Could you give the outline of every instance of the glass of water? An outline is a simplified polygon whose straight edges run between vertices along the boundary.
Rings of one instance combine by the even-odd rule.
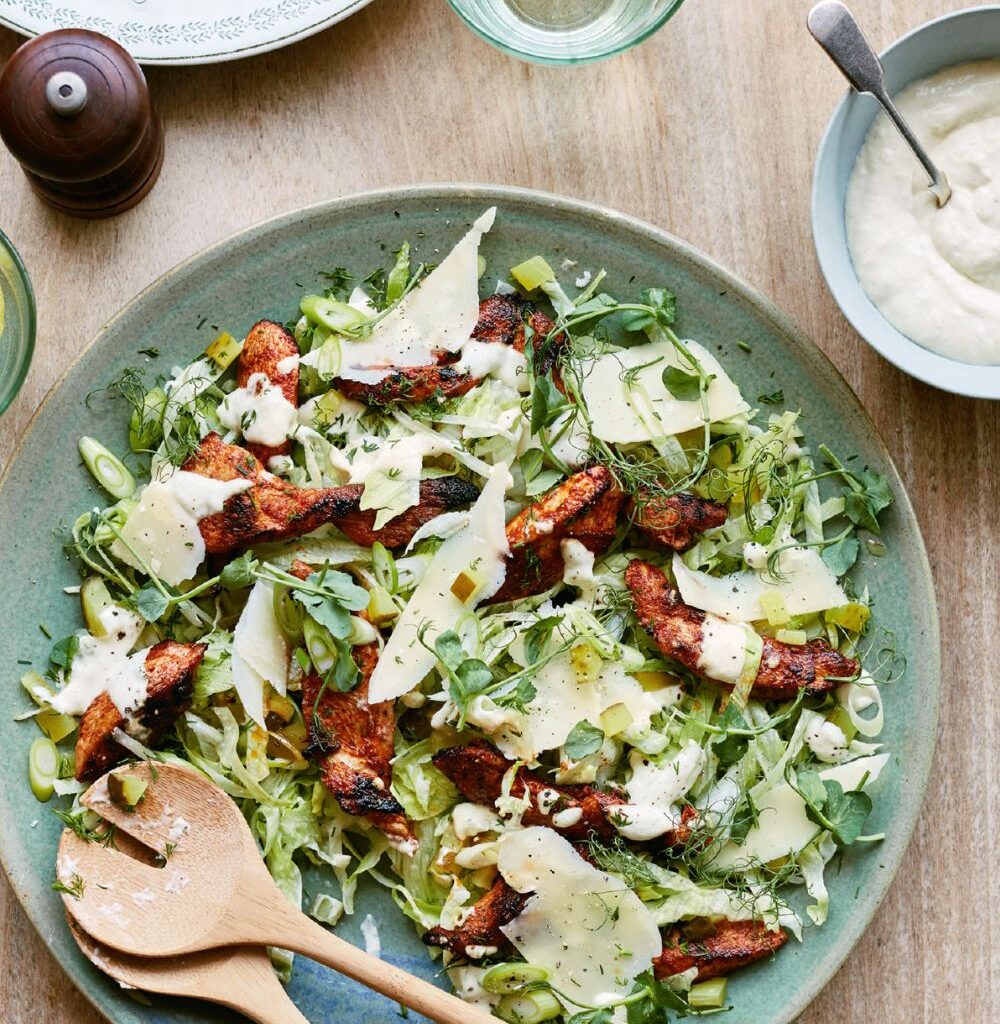
[[[448,0],[453,9],[471,29],[492,44],[518,58],[547,64],[580,63],[599,60],[621,52],[642,41],[659,28],[678,10],[684,0]]]

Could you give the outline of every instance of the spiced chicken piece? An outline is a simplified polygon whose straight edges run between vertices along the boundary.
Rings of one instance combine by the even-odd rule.
[[[602,791],[591,785],[554,785],[528,769],[520,768],[510,792],[513,797],[521,797],[527,791],[531,798],[531,807],[525,811],[522,820],[526,826],[539,825],[550,827],[571,841],[588,839],[592,833],[602,841],[611,842],[618,833],[607,817],[615,808],[625,803],[624,798],[614,793]],[[503,777],[512,764],[488,742],[477,739],[467,745],[443,749],[433,756],[433,762],[456,786],[466,799],[492,808],[500,795]],[[552,818],[560,811],[577,808],[582,812],[579,818],[573,825],[557,827]],[[558,795],[554,801],[538,798],[544,789]]]
[[[510,548],[504,584],[490,602],[497,603],[521,599],[546,590],[562,578],[564,570],[561,542],[567,539],[576,539],[597,556],[602,555],[616,537],[619,514],[626,497],[615,483],[610,470],[603,466],[594,466],[573,475],[515,516],[506,526],[506,536]]]
[[[378,658],[378,645],[374,643],[352,648],[362,678],[355,689],[343,693],[324,686],[317,675],[309,675],[303,681],[302,711],[309,731],[310,745],[307,752],[319,762],[322,780],[345,812],[364,818],[386,835],[396,848],[412,852],[417,843],[401,806],[391,792],[391,760],[394,754],[393,738],[395,726],[394,701],[386,701],[373,705],[368,703],[368,686]],[[297,575],[302,575],[301,562],[294,567]]]
[[[422,938],[425,944],[446,949],[456,956],[468,956],[469,947],[494,947],[499,952],[506,952],[512,945],[501,929],[520,914],[531,895],[517,892],[499,874],[491,887],[473,906],[461,924],[452,929],[436,926],[429,929]]]
[[[726,506],[688,492],[681,492],[668,497],[644,492],[630,499],[629,512],[637,528],[655,544],[677,551],[683,551],[690,547],[703,532],[725,524],[728,515]]]
[[[279,388],[287,401],[298,408],[299,369],[297,360],[299,349],[294,337],[281,325],[271,320],[259,320],[249,331],[237,361],[237,383],[240,388],[247,388],[253,375],[263,375],[269,383]],[[247,448],[267,467],[270,457],[290,454],[292,445],[289,439],[278,446],[274,447],[247,442]],[[292,364],[282,371],[279,367],[286,359]]]
[[[646,562],[635,560],[627,568],[625,576],[640,624],[650,634],[661,651],[698,675],[710,679],[701,665],[706,622],[711,629],[716,622],[720,628],[732,628],[729,624],[683,602],[677,589],[671,585],[662,571]],[[823,695],[859,673],[859,662],[842,654],[819,638],[801,646],[787,644],[763,636],[763,650],[759,667],[749,695],[759,700],[785,700],[794,698],[800,689],[805,689],[808,695]],[[729,687],[732,683],[725,680],[715,680]],[[743,655],[734,651],[734,659]]]
[[[433,399],[441,400],[461,396],[479,384],[483,379],[456,367],[459,357],[452,353],[440,352],[437,365],[397,368],[375,384],[338,377],[333,383],[343,395],[369,405],[383,406],[401,403],[418,403]],[[555,326],[551,319],[520,296],[497,294],[480,302],[478,321],[470,337],[481,342],[509,345],[523,354],[526,343],[525,324],[532,328],[534,351],[542,350],[535,371],[540,375],[551,371],[558,386],[556,366],[562,336],[543,343]]]
[[[80,721],[75,756],[75,773],[78,780],[90,780],[103,774],[129,754],[113,737],[114,730],[120,729],[129,734],[135,732],[145,745],[155,745],[190,705],[195,671],[201,662],[207,646],[203,644],[185,644],[166,640],[149,649],[144,664],[147,679],[146,700],[126,719],[106,691],[98,695],[87,708]]]
[[[210,433],[202,441],[199,449],[182,468],[223,482],[242,478],[253,481],[253,486],[228,498],[222,511],[202,519],[198,525],[208,553],[216,556],[239,552],[256,543],[300,537],[327,523],[333,523],[355,542],[369,547],[378,540],[388,548],[396,548],[406,544],[420,526],[443,512],[472,503],[479,493],[473,485],[454,476],[420,482],[420,502],[393,519],[378,531],[373,528],[377,510],[361,510],[360,501],[363,491],[361,484],[329,488],[300,488],[265,471],[258,459],[244,448],[224,443],[217,433]]]
[[[788,936],[784,929],[771,930],[758,922],[721,920],[717,922],[699,921],[672,927],[665,933],[663,952],[652,962],[656,978],[666,978],[697,966],[697,981],[719,977],[771,955],[784,945]]]

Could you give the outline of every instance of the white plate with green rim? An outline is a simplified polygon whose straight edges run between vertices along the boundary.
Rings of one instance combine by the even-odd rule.
[[[327,28],[365,6],[370,0],[233,0],[53,0],[0,0],[0,23],[28,37],[61,28],[82,28],[96,31],[117,40],[142,64],[178,65],[212,63],[243,58],[289,45]]]

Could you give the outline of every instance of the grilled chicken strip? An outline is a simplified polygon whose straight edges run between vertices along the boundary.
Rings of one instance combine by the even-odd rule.
[[[664,496],[642,493],[630,500],[629,512],[637,528],[656,544],[677,551],[684,551],[692,545],[699,535],[707,530],[723,525],[727,518],[727,508],[723,505],[688,492],[681,492],[670,496]]]
[[[516,892],[499,874],[491,889],[475,903],[468,914],[456,928],[448,929],[441,926],[432,927],[423,936],[424,944],[448,949],[454,956],[468,956],[468,947],[495,947],[498,953],[510,949],[510,941],[500,929],[521,913],[531,894]]]
[[[80,781],[97,778],[129,754],[112,736],[115,729],[136,733],[143,743],[155,745],[190,705],[194,672],[200,664],[206,649],[205,644],[183,644],[168,640],[157,644],[148,651],[144,665],[147,678],[147,699],[128,722],[107,692],[103,692],[91,702],[80,721],[75,756],[75,776]]]
[[[322,681],[317,675],[309,675],[303,681],[303,714],[309,730],[310,742],[309,753],[318,761],[323,782],[346,813],[365,818],[388,837],[395,847],[413,852],[417,843],[401,806],[390,791],[395,719],[393,700],[370,706],[367,699],[369,681],[378,659],[378,645],[374,643],[353,648],[353,654],[361,675],[361,681],[354,690],[342,693],[329,688],[320,696]],[[314,709],[322,727],[317,730]]]
[[[210,555],[223,555],[243,550],[255,543],[292,538],[304,535],[327,523],[333,523],[355,542],[368,546],[379,540],[388,548],[396,548],[407,543],[420,526],[447,510],[466,505],[475,500],[479,491],[470,483],[451,476],[420,482],[420,502],[377,530],[373,529],[376,511],[359,509],[363,485],[350,485],[334,488],[299,488],[266,472],[257,458],[244,448],[225,444],[217,434],[210,433],[202,440],[199,451],[182,466],[185,470],[218,480],[230,481],[241,477],[254,481],[253,486],[229,498],[222,511],[202,519],[198,526]]]
[[[237,383],[240,388],[245,388],[254,374],[263,374],[271,384],[279,388],[288,402],[294,406],[298,406],[299,371],[297,362],[288,372],[281,372],[279,365],[283,360],[300,355],[296,340],[281,324],[268,320],[260,320],[252,327],[246,338],[238,360],[237,369]],[[248,442],[247,447],[266,467],[271,456],[290,454],[292,442],[287,440],[277,448]]]
[[[590,785],[554,785],[529,770],[520,768],[510,792],[515,797],[522,797],[527,789],[532,802],[521,819],[526,826],[537,825],[548,826],[571,841],[586,840],[592,833],[605,842],[613,840],[617,833],[607,816],[626,801],[615,793],[601,791]],[[492,808],[500,795],[503,776],[512,764],[488,742],[477,739],[467,745],[443,749],[433,756],[433,762],[456,786],[466,799]],[[581,816],[573,825],[558,827],[553,823],[553,816],[561,810],[580,808]],[[544,790],[558,794],[556,801],[542,800],[542,806],[550,805],[548,814],[539,809],[539,794]]]
[[[598,557],[613,541],[617,531],[619,514],[626,496],[616,485],[609,468],[596,466],[574,474],[510,520],[505,529],[510,551],[504,584],[490,602],[495,603],[517,600],[546,590],[563,577],[564,564],[560,546],[564,539],[577,539]]]
[[[438,365],[398,368],[380,381],[373,384],[340,378],[334,381],[335,386],[346,396],[370,405],[383,406],[398,403],[418,403],[434,398],[438,400],[461,396],[480,383],[481,379],[455,367],[458,357],[451,353],[441,352]],[[529,324],[534,332],[534,347],[539,346],[555,325],[550,318],[518,295],[497,295],[481,300],[478,320],[471,337],[480,342],[506,344],[523,353],[525,348],[525,324]],[[541,374],[554,369],[559,354],[555,338],[544,350],[535,371]]]
[[[632,561],[625,573],[625,581],[631,593],[639,622],[653,638],[662,652],[702,677],[710,678],[701,666],[705,628],[734,628],[716,617],[685,604],[661,570],[644,561]],[[763,636],[763,651],[759,668],[750,691],[752,697],[763,700],[785,700],[793,698],[803,687],[810,696],[823,694],[837,687],[843,679],[857,676],[859,669],[858,662],[836,651],[820,638],[803,645],[786,644]],[[725,685],[733,685],[725,680],[716,680]]]
[[[665,933],[663,952],[652,962],[656,978],[666,978],[694,967],[698,968],[697,980],[701,981],[724,975],[773,954],[788,940],[785,929],[770,930],[758,922],[721,920],[714,923],[698,922],[707,926],[708,930],[696,935],[693,926],[674,926]]]

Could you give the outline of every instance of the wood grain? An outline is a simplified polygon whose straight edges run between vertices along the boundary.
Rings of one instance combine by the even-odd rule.
[[[38,203],[11,159],[0,152],[0,222],[23,253],[37,289],[41,324],[36,360],[20,399],[0,423],[0,464],[63,364],[123,302],[180,259],[239,228],[302,204],[375,186],[438,180],[478,180],[532,186],[604,203],[650,220],[701,247],[769,294],[825,349],[869,408],[901,469],[922,523],[938,585],[944,646],[944,694],[936,765],[923,816],[894,886],[852,959],[801,1020],[806,1024],[851,1022],[973,1024],[994,1020],[1000,1005],[1000,915],[997,715],[986,649],[1000,622],[1000,475],[1000,405],[954,397],[911,380],[875,355],[848,326],[825,290],[813,253],[807,212],[811,166],[820,133],[844,86],[803,28],[809,0],[691,0],[661,34],[623,58],[585,68],[543,69],[508,60],[465,31],[441,0],[402,4],[379,0],[353,19],[291,49],[229,65],[150,71],[151,94],[166,123],[167,157],[161,181],[142,205],[113,222],[71,222]],[[11,1024],[94,1024],[98,1020],[64,978],[0,881],[0,1019]],[[951,0],[853,0],[853,7],[878,47],[932,16],[961,6]],[[0,61],[19,41],[0,30]]]

